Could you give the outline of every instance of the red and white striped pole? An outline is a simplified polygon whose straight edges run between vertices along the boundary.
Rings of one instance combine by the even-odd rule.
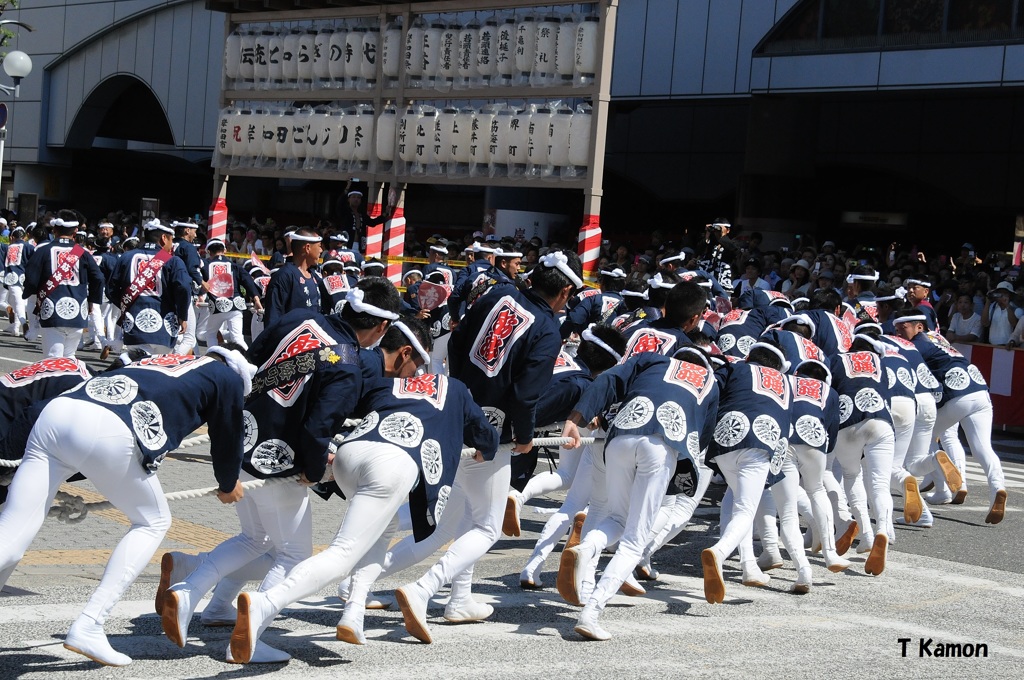
[[[584,279],[591,279],[600,256],[602,233],[599,214],[590,214],[585,216],[578,238],[578,251],[581,261]]]
[[[366,232],[366,243],[364,257],[367,259],[380,259],[382,255],[384,224],[377,224],[379,225],[368,226]],[[383,191],[383,185],[381,185],[380,190],[372,192],[376,200],[368,205],[368,216],[374,217],[381,214],[382,204],[379,193]]]
[[[222,178],[218,195],[214,199],[209,210],[207,230],[207,240],[217,238],[226,241],[226,230],[228,211],[226,200],[226,191],[228,176]]]
[[[404,248],[406,236],[406,220],[404,216],[404,185],[391,186],[388,195],[388,208],[392,217],[385,223],[387,235],[386,251],[387,263],[387,277],[396,287],[402,284],[402,263],[399,258],[404,257]]]

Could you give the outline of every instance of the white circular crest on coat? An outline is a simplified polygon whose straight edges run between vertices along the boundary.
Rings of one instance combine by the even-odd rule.
[[[230,311],[233,307],[231,299],[225,298],[216,298],[214,301],[214,305],[216,312],[223,313]]]
[[[934,390],[940,386],[937,380],[932,373],[923,362],[917,365],[916,372],[918,380],[926,389]]]
[[[443,485],[438,491],[438,495],[434,510],[434,517],[435,523],[439,521],[445,509],[451,490],[451,485]]]
[[[897,377],[902,384],[908,389],[912,391],[916,389],[916,383],[915,376],[907,367],[899,367],[896,372]]]
[[[505,418],[505,412],[495,407],[486,406],[481,408],[487,420],[498,432],[502,431]]]
[[[86,383],[85,392],[91,399],[105,404],[120,405],[128,404],[134,400],[138,392],[138,384],[132,379],[122,375],[115,376],[102,376],[91,379]]]
[[[699,434],[695,431],[689,433],[686,438],[687,450],[691,456],[695,459],[699,456],[701,451]]]
[[[54,304],[52,300],[48,297],[41,303],[40,310],[40,317],[42,320],[46,320],[53,316],[54,310]]]
[[[246,410],[242,410],[243,424],[243,452],[247,453],[251,450],[258,440],[259,429],[258,424],[254,416]]]
[[[260,443],[253,450],[250,456],[250,461],[254,468],[264,474],[276,474],[284,471],[292,467],[294,460],[294,452],[287,443],[279,439],[271,439]]]
[[[757,342],[756,338],[749,336],[744,336],[739,338],[736,343],[737,347],[744,357],[748,355],[752,346]]]
[[[778,446],[781,435],[781,428],[774,418],[766,414],[763,414],[756,417],[753,422],[751,428],[756,437],[772,451]]]
[[[435,485],[440,481],[443,470],[443,463],[441,447],[438,441],[431,439],[425,439],[420,448],[421,465],[425,481],[431,485]]]
[[[653,403],[649,398],[638,395],[621,407],[614,421],[613,425],[619,429],[635,429],[641,427],[649,422],[654,414],[654,407]]]
[[[723,352],[727,352],[735,346],[736,340],[732,334],[724,334],[718,337],[717,343],[719,347]]]
[[[128,312],[124,312],[124,318],[122,324],[122,329],[123,333],[129,333],[133,330],[134,326],[134,317]]]
[[[848,395],[840,395],[839,400],[840,423],[844,423],[851,417],[853,410],[853,401]]]
[[[162,414],[158,406],[154,402],[146,400],[134,403],[130,409],[133,430],[140,441],[146,448],[153,450],[159,449],[167,443],[167,435],[163,427]]]
[[[419,418],[406,412],[397,412],[386,416],[379,424],[378,431],[385,440],[402,447],[412,448],[419,446],[423,435],[423,425]]]
[[[870,413],[875,413],[880,411],[885,408],[885,401],[875,389],[867,387],[859,390],[854,397],[854,403],[857,408],[863,412]]]
[[[340,315],[346,303],[346,300],[342,299],[335,304],[334,309],[334,313]]]
[[[973,364],[970,364],[967,370],[971,378],[977,383],[983,385],[987,384],[983,375],[978,367]]]
[[[67,320],[73,319],[79,316],[81,307],[76,299],[72,298],[67,297],[59,299],[55,304],[55,310],[58,317]]]
[[[886,373],[888,381],[888,388],[891,390],[894,386],[896,382],[896,376],[894,371],[890,368],[886,366]]]
[[[19,280],[18,274],[15,272],[8,272],[4,279],[4,283],[9,286],[12,286],[18,284]]]
[[[154,309],[143,309],[138,312],[135,319],[135,325],[141,333],[156,333],[163,325],[163,320],[158,311]]]
[[[730,411],[720,418],[713,435],[714,439],[719,445],[727,447],[737,446],[748,434],[750,427],[749,420],[745,414],[739,411]]]
[[[955,367],[946,373],[944,380],[946,386],[954,390],[960,391],[966,388],[970,385],[971,381],[969,374],[965,369],[959,367]]]
[[[163,323],[165,331],[172,337],[176,337],[180,331],[180,323],[176,313],[171,312],[163,316]]]
[[[379,414],[375,411],[370,411],[359,423],[345,438],[346,441],[353,440],[375,429],[379,421]]]
[[[247,306],[244,298],[240,296],[236,296],[232,301],[234,308],[239,311],[245,311]]]
[[[673,441],[682,441],[686,435],[686,431],[687,427],[685,413],[680,405],[672,401],[668,401],[659,406],[656,412],[656,419],[662,427],[667,437]]]
[[[824,445],[827,438],[827,433],[819,418],[809,415],[802,415],[797,420],[795,424],[795,429],[798,436],[808,445],[817,448]]]

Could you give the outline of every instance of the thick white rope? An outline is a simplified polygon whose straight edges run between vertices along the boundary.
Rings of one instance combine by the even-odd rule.
[[[207,443],[211,440],[209,434],[203,434],[183,440],[175,451],[196,446]],[[0,459],[0,468],[16,468],[20,466],[22,460],[10,460]]]

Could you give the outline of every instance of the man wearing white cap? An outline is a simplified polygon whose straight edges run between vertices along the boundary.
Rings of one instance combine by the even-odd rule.
[[[444,277],[444,283],[450,287],[454,285],[456,277],[454,269],[447,265],[448,253],[447,243],[443,240],[439,240],[429,246],[427,256],[428,264],[422,269],[424,280],[434,271],[440,271]]]
[[[363,192],[357,189],[352,189],[347,192],[347,204],[343,207],[339,205],[338,214],[339,227],[351,234],[351,247],[357,251],[361,250],[361,242],[365,239],[367,227],[385,223],[388,218],[383,214],[377,217],[371,218],[366,211],[363,201],[364,197]]]
[[[176,229],[177,236],[174,240],[174,255],[179,258],[185,263],[187,272],[192,282],[191,299],[188,310],[186,329],[178,336],[174,349],[175,353],[185,355],[190,354],[194,349],[197,343],[197,313],[194,301],[203,291],[203,285],[204,281],[202,272],[203,262],[194,243],[198,229],[198,225],[189,220],[182,222],[174,222],[170,225]]]
[[[495,249],[483,245],[476,240],[469,249],[475,260],[459,272],[451,294],[448,300],[449,311],[453,323],[457,322],[467,311],[469,294],[476,286],[494,275]]]
[[[989,300],[983,308],[981,315],[981,324],[987,331],[987,340],[990,345],[1004,345],[1008,343],[1017,320],[1013,308],[1010,304],[1010,300],[1014,293],[1014,289],[1011,283],[1005,281],[998,283],[994,290],[989,293]]]
[[[183,260],[173,257],[174,229],[154,219],[144,225],[145,242],[142,247],[122,254],[111,277],[109,295],[119,309],[119,323],[120,339],[124,346],[143,348],[153,354],[170,353],[178,335],[188,327],[188,308],[192,302],[191,282]]]
[[[264,324],[268,328],[285,313],[297,308],[305,308],[317,312],[328,312],[329,295],[324,287],[321,277],[314,271],[323,250],[321,237],[312,229],[301,228],[290,234],[292,261],[284,264],[273,274],[267,288],[265,304]]]
[[[79,225],[76,213],[70,210],[61,210],[58,218],[53,221],[54,240],[37,248],[28,262],[26,269],[23,297],[36,296],[42,336],[43,355],[56,357],[73,357],[81,341],[91,306],[102,302],[104,279],[96,263],[84,248],[73,241]]]

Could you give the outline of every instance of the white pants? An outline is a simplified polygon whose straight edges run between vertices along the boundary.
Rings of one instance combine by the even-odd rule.
[[[932,453],[932,435],[936,419],[936,403],[931,393],[918,393],[915,397],[917,407],[914,428],[910,445],[907,451],[904,466],[909,473],[919,477],[923,477],[930,473],[935,472],[942,478],[942,472]]]
[[[281,582],[294,566],[312,555],[312,520],[307,487],[293,481],[273,483],[247,491],[243,499],[235,505],[242,532],[218,545],[186,580],[193,592],[192,600],[197,601],[221,580],[269,552],[274,551],[274,562],[261,583],[260,590],[266,590]],[[243,471],[239,476],[242,481],[253,480],[252,476]]]
[[[58,397],[44,409],[28,439],[25,455],[11,486],[8,500],[0,519],[0,573],[8,573],[22,557],[40,528],[61,483],[76,472],[82,472],[105,497],[131,520],[131,527],[112,553],[99,585],[82,613],[102,624],[113,607],[154,555],[171,523],[170,511],[156,475],[147,473],[140,463],[134,436],[118,417],[98,404]]]
[[[643,559],[649,561],[652,555],[680,533],[686,527],[706,492],[713,474],[710,469],[699,464],[697,468],[698,478],[697,487],[692,497],[682,494],[667,496],[663,499],[658,515],[651,529],[651,537],[644,552]]]
[[[21,326],[27,319],[27,301],[22,297],[24,288],[20,285],[12,285],[7,290],[7,304],[13,308],[15,317],[14,323],[17,325],[19,335]]]
[[[335,478],[350,503],[344,519],[330,546],[321,553],[302,562],[293,568],[284,580],[265,592],[276,613],[291,603],[315,593],[323,587],[349,574],[358,566],[368,563],[379,564],[383,562],[390,538],[398,526],[397,512],[417,483],[419,468],[404,450],[387,443],[355,441],[341,446],[333,462]]]
[[[818,538],[822,545],[822,551],[835,551],[835,539],[832,506],[828,498],[824,484],[825,476],[826,454],[807,445],[794,445],[794,456],[800,475],[801,483],[808,496]]]
[[[937,412],[934,432],[941,433],[943,447],[948,451],[958,449],[963,452],[958,440],[957,425],[964,429],[973,455],[982,467],[986,475],[991,497],[1000,489],[1006,488],[1001,462],[991,446],[991,437],[993,414],[990,396],[987,392],[975,392],[948,400]]]
[[[251,337],[254,341],[263,331],[265,327],[262,314],[254,313],[251,320],[250,333]]]
[[[722,561],[728,558],[752,531],[754,517],[763,491],[769,470],[770,455],[766,450],[751,448],[735,450],[718,456],[714,459],[733,494],[731,513],[726,522],[725,504],[723,501],[722,526],[719,541],[713,546],[721,557]]]
[[[904,481],[910,474],[905,466],[908,452],[913,440],[916,421],[917,404],[916,400],[906,397],[891,397],[891,414],[893,419],[894,435],[894,454],[892,466],[892,483],[897,491],[902,494]]]
[[[890,492],[890,482],[895,440],[892,426],[881,419],[869,419],[840,430],[835,448],[832,454],[842,467],[844,485],[848,501],[854,517],[858,522],[861,540],[870,545],[875,533],[886,533],[889,538],[893,538],[892,513],[893,504]],[[871,530],[870,518],[876,521],[875,531]],[[871,502],[871,514],[867,513],[869,497]],[[863,486],[857,484],[863,480]]]
[[[652,526],[660,508],[679,455],[657,435],[617,436],[606,445],[606,462],[607,514],[599,525],[582,539],[597,555],[611,542],[618,541],[618,546],[613,557],[604,570],[588,604],[602,608],[615,594],[640,560],[650,538]],[[588,571],[585,581],[594,580]]]
[[[197,343],[196,328],[196,308],[194,302],[190,301],[188,307],[186,331],[178,334],[174,348],[174,354],[185,355],[194,350]]]
[[[536,475],[529,480],[522,493],[523,498],[525,502],[539,496],[543,496],[569,487],[574,479],[581,459],[589,445],[575,449],[559,448],[559,467],[554,471],[544,472]],[[587,437],[591,434],[583,428],[580,432],[581,436]]]
[[[799,568],[808,567],[809,563],[804,552],[803,538],[800,529],[798,502],[800,486],[800,476],[795,459],[795,454],[791,448],[781,469],[782,478],[769,488],[770,493],[764,493],[756,524],[769,521],[772,526],[770,533],[774,535],[775,514],[779,517],[781,538],[790,558]]]
[[[213,347],[218,345],[217,333],[223,329],[222,335],[225,342],[232,342],[238,344],[247,350],[243,330],[243,321],[242,312],[238,310],[233,310],[223,313],[212,313],[209,318],[205,338],[208,347]]]
[[[433,340],[433,347],[430,353],[430,370],[434,373],[444,375],[448,375],[448,369],[446,361],[448,354],[448,344],[452,334],[449,332]]]
[[[208,330],[209,322],[211,315],[210,307],[205,306],[197,307],[195,332],[196,338],[205,341]]]
[[[41,331],[42,337],[42,352],[45,357],[74,357],[82,338],[84,332],[84,328],[52,327],[42,327]]]

